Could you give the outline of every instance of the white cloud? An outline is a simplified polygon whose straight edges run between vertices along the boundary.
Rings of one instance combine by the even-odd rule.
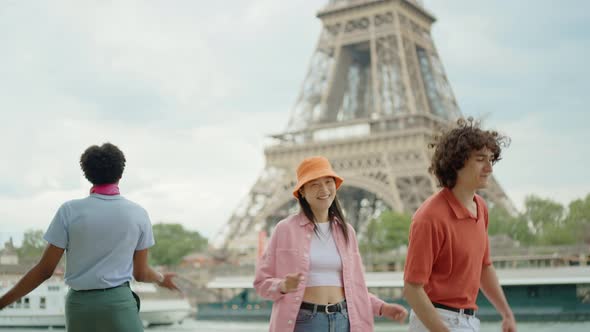
[[[88,187],[77,164],[80,153],[89,145],[110,141],[121,146],[129,161],[121,186],[123,194],[148,208],[153,221],[179,222],[210,237],[224,224],[264,167],[264,136],[284,129],[318,36],[320,25],[314,14],[324,2],[301,0],[283,2],[271,0],[243,1],[236,0],[219,2],[178,1],[175,5],[139,1],[97,2],[92,5],[69,1],[45,3],[12,2],[0,4],[0,20],[12,29],[0,29],[0,147],[3,155],[0,170],[0,238],[31,228],[44,229],[62,201],[86,195]],[[434,25],[435,42],[460,103],[468,114],[491,114],[495,126],[513,137],[513,144],[497,168],[497,178],[518,206],[529,192],[554,197],[563,203],[586,192],[590,186],[582,166],[590,163],[587,156],[570,152],[583,150],[588,137],[581,124],[588,119],[584,107],[590,102],[581,87],[589,75],[585,61],[579,61],[588,51],[585,43],[558,29],[560,25],[547,25],[554,42],[541,51],[513,45],[522,40],[534,40],[537,48],[539,38],[511,27],[537,18],[531,16],[515,19],[516,14],[506,15],[492,5],[466,1],[425,2],[440,21]],[[570,116],[578,111],[571,130],[565,122],[551,121],[551,115]]]
[[[552,199],[566,205],[573,200],[584,197],[590,193],[590,177],[586,176],[587,170],[588,156],[584,153],[586,144],[590,139],[590,133],[585,129],[571,126],[568,132],[564,132],[560,127],[552,126],[551,120],[542,114],[531,113],[516,121],[492,123],[492,128],[499,128],[512,139],[512,144],[504,151],[503,160],[499,162],[495,168],[495,172],[500,182],[519,208],[523,207],[525,197],[532,194],[542,197]]]
[[[63,126],[50,126],[43,131],[50,139],[45,144],[38,142],[29,146],[37,152],[34,160],[23,170],[19,170],[20,165],[15,163],[9,171],[17,176],[12,181],[22,183],[25,193],[14,197],[0,197],[1,229],[22,229],[14,223],[45,229],[49,217],[63,200],[81,197],[87,193],[90,184],[83,180],[78,164],[79,155],[87,146],[108,140],[120,146],[126,154],[128,161],[121,188],[124,195],[138,202],[148,209],[154,222],[179,222],[208,236],[212,235],[230,215],[237,204],[264,165],[262,151],[263,136],[257,132],[248,133],[249,128],[257,128],[269,133],[276,123],[280,123],[281,119],[264,113],[235,113],[222,125],[164,132],[158,132],[158,127],[131,127],[121,124],[104,122],[99,124],[92,122],[72,122]]]
[[[578,0],[575,5],[556,7],[550,1],[488,2],[484,3],[458,0],[426,1],[426,5],[440,19],[433,26],[434,39],[463,113],[484,119],[485,123],[509,135],[513,143],[505,152],[504,159],[495,168],[496,177],[518,208],[522,208],[525,196],[532,194],[553,199],[564,204],[590,193],[590,177],[585,175],[590,156],[583,152],[590,137],[585,125],[590,119],[586,109],[590,99],[586,91],[586,81],[590,73],[586,60],[590,55],[590,40],[587,29],[582,29],[589,18],[590,4]]]
[[[79,155],[89,145],[110,141],[121,146],[128,158],[128,166],[121,186],[124,194],[142,204],[150,211],[153,221],[179,222],[210,237],[227,220],[264,166],[263,147],[264,135],[277,132],[287,121],[286,116],[296,93],[295,88],[278,86],[276,97],[264,99],[284,68],[281,64],[255,61],[277,45],[253,43],[259,39],[283,39],[270,28],[297,3],[282,7],[271,1],[245,3],[237,2],[235,7],[223,5],[212,12],[198,3],[186,2],[181,6],[158,6],[132,2],[98,3],[89,7],[74,3],[56,3],[44,8],[25,4],[14,4],[7,18],[20,33],[19,39],[0,31],[6,42],[0,56],[4,74],[0,99],[2,150],[6,157],[0,165],[0,227],[3,234],[19,233],[28,228],[45,228],[53,213],[62,201],[86,195],[89,186],[82,176],[78,164]],[[293,72],[293,79],[304,75]],[[257,72],[264,72],[260,77],[252,76]],[[298,81],[286,85],[298,86]],[[223,42],[228,37],[233,43]]]

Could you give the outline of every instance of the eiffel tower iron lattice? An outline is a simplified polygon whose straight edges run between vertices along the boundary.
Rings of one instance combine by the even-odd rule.
[[[426,147],[436,132],[454,122],[461,114],[433,42],[430,31],[435,19],[418,0],[332,0],[316,14],[323,26],[315,51],[285,132],[272,136],[277,142],[265,149],[266,167],[248,194],[213,241],[218,246],[246,253],[256,252],[259,231],[270,231],[279,220],[298,210],[297,203],[291,195],[295,182],[295,167],[303,158],[314,155],[323,155],[330,159],[334,168],[346,181],[338,194],[347,218],[361,236],[368,221],[387,209],[412,213],[427,198],[438,189],[435,179],[427,172],[431,153]],[[497,204],[513,212],[514,206],[496,181],[492,178],[491,187],[481,193],[491,205]]]

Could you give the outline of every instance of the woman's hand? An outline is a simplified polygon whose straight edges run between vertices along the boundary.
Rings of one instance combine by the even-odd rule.
[[[395,304],[385,303],[382,305],[381,312],[382,316],[386,317],[392,320],[397,321],[401,324],[405,321],[408,315],[408,311],[402,306],[398,304]]]
[[[291,274],[287,274],[281,283],[280,290],[283,294],[294,292],[296,291],[299,284],[303,279],[303,274],[301,273],[293,273]]]

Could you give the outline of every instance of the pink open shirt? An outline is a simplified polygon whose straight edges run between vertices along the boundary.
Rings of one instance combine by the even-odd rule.
[[[259,295],[274,301],[270,324],[270,332],[290,332],[294,330],[295,323],[306,285],[310,262],[309,255],[311,239],[314,234],[313,225],[302,212],[289,217],[279,222],[274,230],[265,252],[258,262],[254,284],[254,288]],[[374,316],[379,316],[383,301],[367,291],[364,275],[364,269],[359,251],[355,232],[352,226],[347,224],[349,237],[347,244],[339,226],[332,228],[332,233],[342,260],[343,287],[344,286],[351,332],[368,332],[373,331]],[[302,272],[304,278],[296,292],[285,294],[280,293],[280,283],[286,274]]]

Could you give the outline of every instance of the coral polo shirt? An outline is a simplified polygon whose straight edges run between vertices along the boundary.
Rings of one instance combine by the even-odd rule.
[[[473,216],[457,199],[449,188],[444,188],[424,202],[414,215],[410,229],[408,253],[404,273],[404,280],[411,283],[422,284],[426,293],[431,301],[457,308],[470,308],[477,309],[476,300],[480,285],[480,280],[482,268],[491,264],[487,231],[488,223],[488,211],[484,201],[480,196],[475,195],[474,200],[477,206],[477,216]]]

